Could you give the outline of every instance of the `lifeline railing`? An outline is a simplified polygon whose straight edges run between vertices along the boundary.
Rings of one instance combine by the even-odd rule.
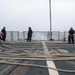
[[[24,32],[18,31],[7,31],[7,35],[6,40],[10,41],[14,41],[25,40],[27,39],[27,31],[22,31]],[[33,31],[32,40],[50,40],[50,35],[51,33],[48,31]],[[68,39],[68,32],[66,31],[62,32],[58,31],[53,31],[52,33],[52,40],[61,41],[59,40],[63,41],[67,41]]]

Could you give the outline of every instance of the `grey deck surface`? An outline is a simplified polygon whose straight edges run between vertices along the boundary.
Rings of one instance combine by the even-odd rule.
[[[33,41],[31,42],[19,42],[15,43],[13,42],[9,43],[11,42],[6,42],[5,44],[10,47],[16,48],[20,48],[21,49],[17,50],[12,49],[11,51],[11,48],[6,47],[0,42],[0,54],[3,54],[1,52],[15,54],[17,54],[28,53],[24,51],[27,50],[28,52],[35,53],[43,53],[44,51],[41,41]],[[49,75],[48,69],[47,68],[33,67],[22,66],[14,65],[4,64],[0,64],[0,75]],[[46,44],[50,53],[51,54],[55,54],[59,53],[60,54],[65,53],[63,54],[68,53],[70,52],[71,53],[75,53],[75,44],[69,44],[62,42],[55,42],[45,41]],[[75,61],[54,61],[56,68],[65,69],[71,70],[75,70]],[[47,65],[46,61],[36,61],[38,60],[34,61],[20,60],[11,60],[11,62],[17,62],[30,64],[34,64],[47,66]],[[75,73],[67,73],[63,72],[59,72],[58,71],[59,75],[75,75]],[[2,60],[1,58],[0,60]]]

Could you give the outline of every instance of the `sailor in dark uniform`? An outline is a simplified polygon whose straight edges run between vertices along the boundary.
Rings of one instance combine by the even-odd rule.
[[[32,35],[33,31],[32,31],[31,27],[29,27],[27,35],[27,43],[28,41],[31,42]]]
[[[3,35],[2,36],[2,40],[5,41],[6,37],[6,31],[4,26],[2,30],[1,31],[1,32]]]
[[[73,42],[71,43],[74,44],[74,31],[72,27],[71,27],[69,31],[68,42],[69,43]]]

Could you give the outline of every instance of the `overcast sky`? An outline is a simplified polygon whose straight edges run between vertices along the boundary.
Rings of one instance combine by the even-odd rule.
[[[0,31],[3,27],[4,26],[5,26],[7,31],[27,31],[29,26],[32,27],[33,31],[49,31],[50,29],[50,24],[49,20],[50,22],[49,13],[49,0],[0,0]],[[75,30],[75,0],[51,0],[51,4],[52,8],[51,6],[52,12],[51,11],[52,15],[52,30],[55,31],[67,31],[71,28],[69,27],[73,27]]]

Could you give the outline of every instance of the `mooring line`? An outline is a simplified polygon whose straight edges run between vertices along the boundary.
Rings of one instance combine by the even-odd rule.
[[[42,57],[42,58],[40,58],[41,57],[41,54],[37,54],[36,55],[33,53],[30,52],[29,54],[11,54],[11,53],[6,54],[7,56],[10,55],[10,56],[19,56],[19,58],[13,58],[13,57],[12,58],[9,58],[9,57],[1,57],[1,59],[5,59],[6,60],[6,59],[12,59],[13,61],[14,59],[20,59],[21,60],[22,58],[20,58],[20,56],[27,56],[28,58],[23,58],[24,59],[26,60],[27,59],[27,60],[30,60],[31,58],[28,57],[31,56],[34,57],[35,56],[36,58],[32,58],[32,60],[48,60],[49,59],[49,60],[52,60],[53,58],[52,57],[51,58],[49,58],[50,55],[52,55],[48,53],[48,49],[45,42],[44,41],[42,41],[42,44],[45,52],[45,54],[43,54],[45,58]],[[61,71],[61,72],[75,72],[75,70],[64,70],[64,69],[58,69],[59,68],[53,67],[53,66],[49,66],[49,64],[48,64],[48,66],[44,66],[44,65],[37,65],[37,64],[23,64],[24,63],[6,62],[6,61],[0,61],[0,63],[4,63],[4,64],[11,64],[11,65],[31,66],[32,67],[32,66],[35,66],[35,67],[48,68],[48,70],[49,70],[51,75],[59,75],[57,71]],[[61,59],[63,59],[63,60],[67,60],[68,58],[62,58],[65,57],[66,54],[64,55],[63,53],[62,55],[57,55],[55,54],[53,55],[53,57],[56,57],[56,58],[53,59],[56,60],[59,59],[60,60],[60,58],[58,58],[60,56],[63,56]],[[52,61],[47,61],[47,63],[52,63],[53,64],[53,62]],[[70,59],[74,59],[74,57],[72,58],[69,57]],[[10,47],[4,44],[3,45],[5,46]],[[51,70],[55,70],[56,72],[54,73],[54,71]],[[39,58],[37,58],[40,55],[40,57]],[[48,55],[48,58],[46,57]],[[0,56],[2,56],[0,55]],[[30,55],[28,56],[28,55]],[[56,73],[57,72],[57,74]],[[3,43],[3,42],[2,43]],[[55,56],[56,55],[56,56]],[[69,55],[68,55],[69,56]],[[75,56],[75,55],[74,55]],[[57,56],[57,57],[56,56]]]

